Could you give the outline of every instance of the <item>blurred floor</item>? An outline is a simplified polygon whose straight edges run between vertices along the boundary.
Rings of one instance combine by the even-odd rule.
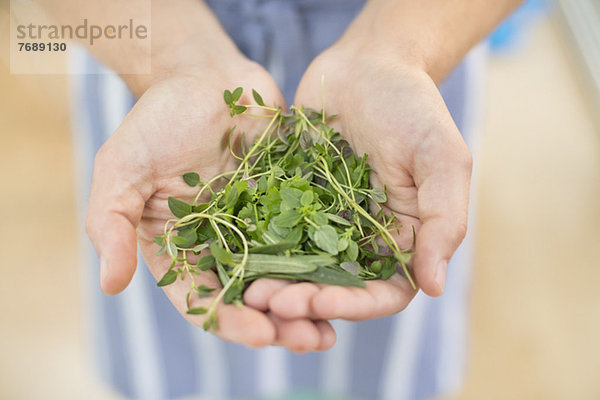
[[[5,64],[0,64],[0,194],[0,338],[0,399],[114,399],[113,395],[99,386],[91,375],[81,323],[84,308],[81,302],[81,267],[79,261],[79,238],[75,212],[73,167],[67,108],[66,78],[62,77],[34,76],[10,76]]]
[[[545,21],[537,26],[524,50],[491,60],[486,98],[485,135],[477,161],[479,165],[477,266],[473,296],[472,349],[466,386],[459,399],[600,399],[600,343],[600,292],[597,288],[600,279],[600,130],[591,119],[594,112],[586,100],[584,86],[557,21]],[[90,372],[84,332],[78,242],[65,77],[10,76],[5,65],[0,65],[0,222],[0,399],[115,399],[109,391],[99,386]]]
[[[598,109],[593,109],[569,43],[563,36],[559,21],[546,21],[536,27],[529,43],[518,54],[494,58],[490,65],[483,144],[478,160],[480,169],[478,195],[479,206],[475,280],[473,297],[472,352],[466,388],[460,399],[600,399],[600,290],[600,129],[592,117],[600,117]]]

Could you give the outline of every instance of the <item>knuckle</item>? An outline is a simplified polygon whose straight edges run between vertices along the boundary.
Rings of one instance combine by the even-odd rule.
[[[299,355],[304,354],[312,350],[310,347],[301,345],[297,345],[289,347],[289,349],[292,353],[297,354]]]
[[[461,218],[456,227],[455,235],[455,239],[457,243],[460,243],[465,238],[468,228],[467,220],[466,216],[463,218]]]
[[[91,236],[91,234],[93,230],[93,220],[89,213],[88,214],[86,217],[85,224],[85,231],[88,236]]]
[[[107,143],[106,143],[100,147],[95,156],[94,163],[94,168],[97,169],[95,168],[101,167],[106,164],[111,156],[111,150]]]
[[[462,167],[470,172],[472,170],[473,162],[473,158],[471,153],[468,149],[464,149],[466,150],[462,152],[460,156],[460,163]]]
[[[266,347],[272,344],[272,343],[267,340],[264,340],[260,339],[258,340],[250,341],[247,343],[248,347],[252,348],[253,349],[261,349]]]

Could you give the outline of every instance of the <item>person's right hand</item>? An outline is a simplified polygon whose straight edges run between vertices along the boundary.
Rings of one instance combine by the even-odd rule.
[[[248,135],[262,132],[269,119],[247,117],[231,119],[228,108],[223,101],[223,91],[241,86],[245,92],[239,104],[250,104],[249,92],[254,88],[261,93],[266,103],[284,107],[284,101],[274,81],[263,68],[238,54],[235,59],[212,62],[186,74],[176,74],[153,85],[144,93],[117,130],[99,151],[96,157],[87,221],[87,231],[98,252],[101,262],[101,286],[106,294],[116,294],[123,290],[131,280],[137,264],[136,254],[138,241],[143,256],[156,279],[161,279],[172,261],[168,255],[155,256],[158,247],[153,241],[154,235],[162,235],[165,222],[173,217],[166,202],[170,196],[191,202],[199,188],[191,188],[181,179],[184,173],[194,171],[205,181],[222,172],[234,169],[234,161],[227,148],[228,132],[237,123],[236,135],[244,131]],[[217,312],[219,328],[216,334],[224,339],[254,347],[276,344],[284,346],[293,351],[325,350],[335,343],[335,334],[329,322],[305,319],[286,320],[250,307],[220,304]],[[187,315],[186,295],[191,283],[187,277],[163,288],[166,294],[180,313],[192,323],[202,326],[206,316]],[[211,270],[196,277],[196,283],[219,288],[220,282]],[[213,297],[192,299],[191,307],[208,306]]]

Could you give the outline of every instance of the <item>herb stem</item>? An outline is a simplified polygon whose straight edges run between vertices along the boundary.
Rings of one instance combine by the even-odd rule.
[[[234,180],[242,169],[246,165],[248,161],[251,156],[256,150],[270,131],[272,126],[279,117],[282,111],[278,109],[273,109],[277,111],[276,112],[272,119],[267,127],[253,146],[246,155],[234,173],[229,180],[230,184]],[[256,107],[262,107],[261,105]]]
[[[345,197],[351,206],[364,217],[368,220],[377,228],[385,242],[394,252],[397,256],[402,253],[394,239],[388,231],[375,219],[365,210],[349,197],[339,185],[339,183],[335,177],[329,172],[327,163],[322,160],[322,164],[331,184],[332,184],[338,193]],[[402,266],[403,270],[413,289],[416,289],[416,285],[406,265],[402,260],[398,260]]]

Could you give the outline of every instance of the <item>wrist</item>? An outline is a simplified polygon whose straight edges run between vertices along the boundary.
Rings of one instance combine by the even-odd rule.
[[[151,86],[170,77],[183,75],[194,76],[200,76],[208,74],[223,73],[228,69],[246,59],[228,36],[210,10],[203,2],[194,0],[184,0],[178,3],[166,2],[160,2],[152,9],[153,15],[151,33],[151,46],[137,49],[127,49],[123,61],[118,57],[111,62],[117,65],[126,63],[130,65],[137,62],[150,60],[150,72],[145,74],[125,74],[121,76],[134,94],[139,97]]]
[[[400,60],[405,64],[411,65],[425,71],[437,85],[448,75],[472,47],[485,37],[497,24],[520,4],[523,0],[503,0],[491,2],[486,0],[468,0],[449,2],[444,0],[416,1],[406,1],[370,0],[344,36],[343,40],[366,41],[366,48],[373,46],[384,48],[381,53]]]
[[[248,61],[228,38],[224,38],[218,45],[214,41],[206,45],[202,44],[198,36],[193,36],[187,39],[183,39],[161,47],[153,47],[151,56],[151,73],[145,74],[121,75],[132,92],[139,97],[150,87],[166,79],[177,76],[194,76],[200,78],[217,74],[226,75],[231,66],[240,64]]]
[[[335,46],[354,52],[355,56],[367,56],[388,64],[398,64],[425,72],[437,83],[441,82],[454,66],[457,56],[452,54],[452,49],[441,49],[441,34],[437,32],[435,27],[423,23],[423,19],[414,15],[417,11],[402,13],[385,3],[370,1]]]

